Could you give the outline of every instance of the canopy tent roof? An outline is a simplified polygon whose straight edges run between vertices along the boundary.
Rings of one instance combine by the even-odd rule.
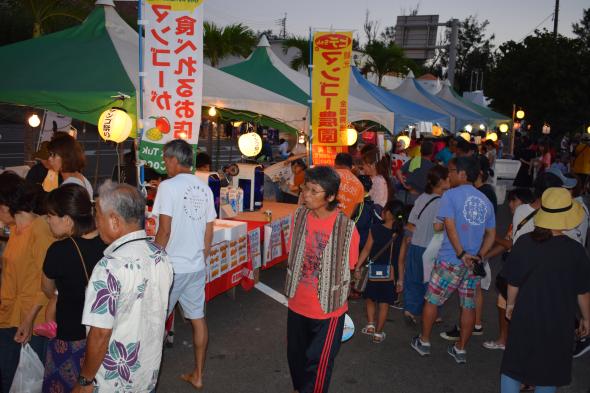
[[[112,106],[122,107],[132,114],[137,114],[136,95],[139,83],[138,71],[139,57],[138,34],[119,16],[114,7],[102,0],[82,24],[62,31],[6,46],[0,48],[0,101],[48,109],[96,125],[101,112]],[[307,107],[282,96],[208,66],[204,65],[203,105],[254,112],[288,123],[301,129],[308,111]],[[123,101],[112,98],[122,94],[131,97]]]
[[[459,94],[452,89],[448,81],[445,81],[440,91],[437,96],[445,100],[478,113],[484,117],[484,123],[489,126],[496,126],[501,123],[510,122],[511,119],[488,108],[479,105],[459,96]]]
[[[402,84],[392,92],[397,94],[411,101],[419,104],[437,112],[444,113],[451,117],[450,131],[458,131],[466,124],[473,122],[480,122],[484,121],[484,117],[480,114],[470,110],[461,107],[429,93],[427,90],[416,81],[412,72],[410,72]]]
[[[363,77],[358,69],[354,67],[352,72],[354,81],[390,110],[395,113],[395,118],[394,131],[396,134],[403,130],[407,125],[414,124],[418,122],[429,122],[438,123],[442,126],[448,129],[450,126],[450,119],[448,115],[440,113],[410,101],[380,87],[372,83]]]
[[[267,39],[263,36],[254,52],[242,62],[222,68],[222,70],[247,81],[289,98],[302,104],[308,105],[310,87],[309,77],[292,69],[278,58],[271,50]],[[349,121],[371,120],[376,122],[393,132],[393,114],[376,100],[352,83],[352,76],[351,79],[349,101]]]

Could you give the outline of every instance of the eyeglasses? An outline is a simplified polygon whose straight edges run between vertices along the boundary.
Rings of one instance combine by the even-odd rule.
[[[325,193],[325,190],[318,191],[308,187],[304,186],[301,187],[301,192],[306,194],[310,194],[314,196],[324,193]]]
[[[49,157],[54,157],[58,155],[57,153],[53,152],[49,152]]]

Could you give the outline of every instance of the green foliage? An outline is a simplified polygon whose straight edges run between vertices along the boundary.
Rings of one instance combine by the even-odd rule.
[[[286,54],[290,48],[294,48],[298,50],[298,53],[293,58],[290,63],[290,67],[297,71],[301,69],[307,70],[310,63],[309,48],[309,41],[307,38],[295,36],[291,36],[282,42],[283,52]]]
[[[404,73],[410,70],[415,70],[416,66],[414,62],[406,57],[403,50],[392,42],[388,43],[380,40],[373,40],[364,47],[364,53],[369,57],[361,70],[363,74],[370,72],[376,74],[378,78],[378,85],[381,86],[383,76],[389,73],[397,72]]]
[[[581,39],[573,39],[562,36],[555,37],[545,30],[525,38],[521,43],[510,41],[501,45],[495,60],[496,65],[488,77],[486,83],[486,94],[493,99],[493,107],[504,113],[511,113],[513,103],[522,107],[526,113],[526,118],[534,131],[538,132],[545,121],[551,124],[551,134],[559,134],[577,130],[590,119],[589,109],[590,103],[590,51]]]
[[[574,23],[572,26],[573,31],[577,36],[585,45],[587,50],[590,49],[590,8],[584,9],[583,13],[583,17],[579,23]]]
[[[486,20],[479,22],[475,16],[470,16],[460,22],[458,38],[456,66],[455,71],[455,87],[460,91],[468,91],[470,87],[471,76],[471,72],[474,71],[487,74],[493,66],[494,35],[487,37],[486,30],[490,22]],[[443,77],[443,68],[448,67],[449,61],[449,53],[448,48],[450,40],[450,29],[448,27],[444,41],[440,44],[446,46],[442,49],[439,49],[434,60],[430,62],[430,72],[440,77]]]
[[[220,27],[213,23],[205,21],[204,24],[204,39],[203,52],[204,56],[209,59],[213,67],[217,67],[223,58],[230,55],[246,57],[252,52],[257,42],[257,37],[251,29],[240,23],[229,25],[224,27]]]

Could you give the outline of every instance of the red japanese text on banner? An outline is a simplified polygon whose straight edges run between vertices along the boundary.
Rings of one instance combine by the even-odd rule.
[[[315,32],[313,39],[312,107],[312,128],[313,132],[312,151],[314,164],[323,163],[317,148],[321,146],[344,147],[347,141],[346,132],[348,124],[348,105],[350,66],[350,62],[352,47],[352,32]],[[332,158],[330,164],[334,163]]]
[[[145,42],[143,55],[144,73],[143,110],[144,114],[143,125],[144,131],[139,150],[140,159],[145,160],[152,168],[161,173],[165,171],[162,159],[162,146],[172,139],[184,139],[196,149],[198,141],[201,113],[203,77],[203,21],[202,0],[143,0],[142,5],[145,16]]]

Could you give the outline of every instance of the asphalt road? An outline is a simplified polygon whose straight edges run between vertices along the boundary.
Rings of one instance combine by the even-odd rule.
[[[363,301],[350,301],[349,312],[356,325],[358,333],[348,342],[343,344],[336,360],[330,391],[340,393],[416,393],[420,392],[439,393],[499,393],[499,374],[502,352],[485,350],[482,346],[482,342],[495,338],[497,334],[496,294],[493,289],[485,294],[484,319],[484,335],[472,338],[468,346],[468,361],[466,365],[457,365],[446,352],[448,343],[437,335],[452,326],[458,319],[458,298],[454,296],[442,309],[443,324],[436,326],[433,333],[432,355],[423,359],[409,347],[410,339],[417,333],[417,328],[406,324],[400,311],[392,309],[385,330],[388,336],[382,344],[374,344],[358,331],[365,324]],[[235,301],[225,295],[218,296],[206,306],[210,337],[203,393],[259,393],[292,392],[286,354],[286,307],[255,289],[247,293],[238,288]],[[192,369],[193,357],[190,325],[177,319],[174,347],[165,349],[158,393],[194,392],[191,386],[178,379],[179,375]],[[590,393],[590,353],[582,358],[574,360],[572,385],[559,389],[560,393]],[[261,273],[260,281],[281,292],[285,275],[285,267],[279,266]],[[503,206],[499,216],[508,217],[507,209]],[[507,219],[499,221],[499,227],[504,231]]]

